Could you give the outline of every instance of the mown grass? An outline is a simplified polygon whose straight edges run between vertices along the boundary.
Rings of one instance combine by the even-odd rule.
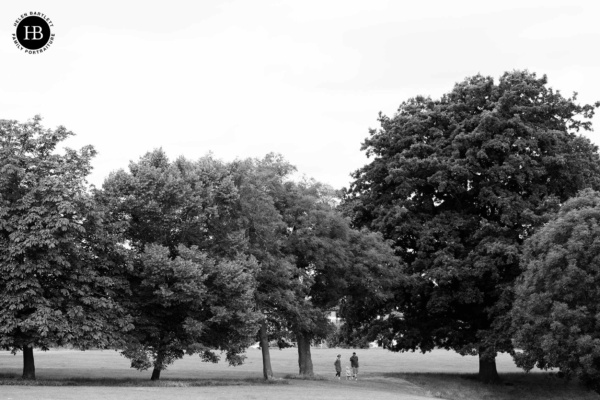
[[[502,382],[497,384],[485,384],[478,381],[476,374],[427,373],[405,373],[391,374],[386,374],[386,376],[404,379],[422,388],[428,396],[450,400],[574,400],[600,400],[600,395],[585,388],[576,381],[567,381],[558,377],[552,373],[513,373],[501,374]]]
[[[150,381],[151,371],[138,371],[131,368],[128,360],[113,351],[99,351],[51,350],[47,352],[35,352],[37,381],[21,380],[22,358],[0,350],[0,393],[15,400],[37,398],[84,399],[91,400],[110,398],[137,399],[142,389],[146,399],[228,398],[272,400],[284,398],[288,400],[326,398],[330,400],[397,399],[425,396],[456,400],[542,400],[560,400],[565,399],[600,400],[600,396],[585,389],[576,381],[566,383],[553,373],[536,370],[528,374],[522,372],[507,354],[498,355],[497,366],[504,385],[485,385],[476,380],[478,357],[463,357],[455,353],[443,350],[435,350],[430,353],[392,353],[382,349],[314,349],[312,353],[315,377],[305,378],[298,375],[297,349],[275,350],[271,352],[271,360],[276,379],[267,381],[262,379],[262,359],[260,351],[248,349],[246,362],[242,366],[230,367],[225,361],[215,364],[202,362],[197,356],[186,356],[161,373],[160,381]],[[335,380],[334,359],[341,353],[344,369],[353,351],[357,352],[361,363],[359,381]],[[187,393],[190,397],[182,397],[177,393]]]
[[[13,374],[0,374],[0,386],[6,385],[17,386],[97,386],[120,387],[199,387],[226,386],[283,385],[290,384],[286,379],[275,379],[267,380],[254,378],[238,379],[165,379],[156,381],[124,378],[125,379],[105,378],[77,378],[55,379],[47,379],[25,380]]]
[[[288,374],[284,376],[284,379],[295,380],[299,380],[320,381],[324,381],[328,380],[328,379],[320,375],[311,375],[313,376],[302,375]]]

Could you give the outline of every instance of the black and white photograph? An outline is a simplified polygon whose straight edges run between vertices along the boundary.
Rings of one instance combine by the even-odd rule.
[[[454,1],[334,0],[73,1],[7,0],[0,8],[0,400],[130,399],[449,400],[600,400],[600,51],[600,3],[589,0]]]

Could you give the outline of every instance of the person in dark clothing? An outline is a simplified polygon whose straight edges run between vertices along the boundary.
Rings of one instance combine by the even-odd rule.
[[[357,380],[358,376],[359,364],[358,357],[357,357],[355,352],[353,352],[353,354],[351,358],[350,359],[351,366],[352,368],[352,372],[354,380]]]
[[[338,379],[338,380],[342,378],[340,376],[342,368],[341,367],[341,354],[339,354],[338,353],[337,358],[334,363],[335,368],[336,372],[336,375],[335,375]]]

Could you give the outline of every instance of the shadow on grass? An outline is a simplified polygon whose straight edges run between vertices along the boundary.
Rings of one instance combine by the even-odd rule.
[[[25,386],[97,386],[120,387],[196,387],[219,386],[256,386],[290,384],[286,379],[277,379],[266,380],[257,378],[237,379],[180,379],[178,380],[166,379],[156,381],[136,379],[93,378],[38,379],[36,380],[25,380],[13,374],[0,374],[0,386],[4,385]]]
[[[600,400],[600,395],[587,389],[577,381],[567,381],[558,377],[553,373],[514,373],[500,374],[501,382],[496,384],[486,384],[479,381],[477,374],[437,373],[387,373],[383,376],[403,379],[421,387],[429,396],[451,400],[483,400],[487,399],[510,400],[536,400],[541,399],[556,400],[561,399]]]

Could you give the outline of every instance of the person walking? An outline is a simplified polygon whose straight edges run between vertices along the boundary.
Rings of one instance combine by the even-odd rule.
[[[353,354],[351,358],[350,359],[351,366],[352,368],[352,377],[355,379],[353,380],[357,380],[358,377],[359,365],[358,357],[356,356],[356,352],[353,352]]]
[[[335,375],[338,379],[339,381],[341,378],[341,373],[342,369],[341,364],[341,354],[339,354],[338,353],[337,358],[334,363],[335,368],[336,372],[336,375]]]

